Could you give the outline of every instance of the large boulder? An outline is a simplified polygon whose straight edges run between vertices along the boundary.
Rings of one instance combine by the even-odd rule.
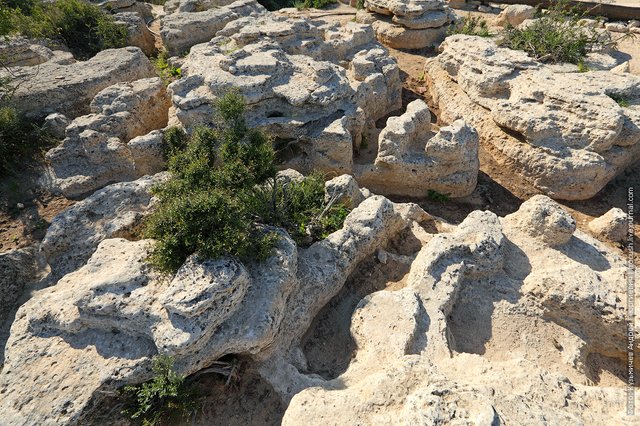
[[[165,5],[166,14],[161,18],[161,34],[164,46],[171,55],[181,55],[188,51],[193,46],[210,40],[228,23],[239,18],[249,16],[259,16],[266,13],[266,9],[255,0],[240,0],[232,1],[222,0],[218,1],[197,2],[191,1],[172,2]]]
[[[554,198],[570,200],[588,199],[594,195],[619,173],[640,158],[640,77],[603,71],[580,73],[572,65],[558,66],[543,64],[532,59],[523,52],[499,47],[491,40],[479,37],[458,35],[447,38],[438,57],[427,61],[425,70],[433,96],[440,109],[442,121],[449,123],[463,118],[478,130],[481,145],[499,164],[506,164],[538,190]]]
[[[73,118],[89,112],[89,105],[94,96],[103,89],[120,82],[127,82],[155,76],[155,71],[150,61],[138,47],[127,47],[119,49],[111,49],[100,52],[89,60],[81,62],[60,62],[53,60],[43,62],[36,66],[12,68],[11,73],[23,82],[15,92],[12,101],[17,109],[25,113],[28,118],[41,119],[51,113],[58,112]]]
[[[0,254],[0,326],[6,321],[16,307],[16,303],[29,283],[35,281],[39,270],[36,252],[35,248],[24,248],[11,250]]]
[[[379,41],[389,47],[403,49],[416,49],[435,46],[443,40],[450,25],[456,21],[455,15],[444,0],[364,0],[364,9],[357,12],[356,17],[357,22],[371,24]]]
[[[153,34],[147,26],[143,18],[137,12],[123,12],[113,15],[116,23],[126,26],[127,30],[127,45],[139,47],[146,55],[150,56],[154,54],[156,50],[155,42],[155,38]]]
[[[435,132],[431,127],[431,115],[428,107],[424,101],[416,100],[409,104],[405,113],[398,117],[392,117],[387,120],[387,125],[379,135],[377,156],[373,165],[356,166],[356,175],[361,184],[377,193],[419,197],[423,197],[431,190],[454,197],[462,197],[471,194],[476,186],[479,166],[478,155],[478,134],[461,119]]]
[[[275,147],[285,166],[304,172],[318,169],[330,172],[350,172],[353,164],[353,150],[360,142],[363,129],[401,106],[401,85],[397,64],[376,41],[370,27],[350,22],[346,25],[322,25],[307,20],[270,14],[260,18],[243,18],[230,23],[210,42],[194,46],[182,67],[184,77],[169,85],[178,118],[184,127],[191,128],[198,123],[213,121],[213,103],[221,93],[233,88],[245,98],[247,123],[251,126],[260,128],[275,137]]]
[[[102,240],[86,265],[60,279],[56,285],[43,290],[21,307],[16,317],[7,346],[6,361],[0,376],[0,409],[6,422],[17,425],[38,424],[82,424],[101,400],[118,386],[138,382],[151,377],[150,359],[158,353],[172,355],[179,374],[191,374],[207,366],[224,354],[242,354],[263,360],[277,353],[280,360],[289,360],[289,349],[298,342],[322,306],[340,290],[348,276],[364,258],[369,256],[416,221],[429,217],[415,205],[398,205],[376,195],[364,201],[348,216],[342,229],[306,249],[299,249],[284,232],[279,231],[280,240],[271,257],[264,262],[243,264],[231,259],[202,259],[192,256],[173,277],[157,275],[146,262],[153,241],[129,241],[119,238]],[[57,375],[49,374],[53,362]]]
[[[127,143],[135,138],[166,126],[168,121],[169,97],[161,80],[157,77],[126,83],[121,83],[108,87],[97,94],[91,103],[91,114],[76,118],[65,130],[66,137],[61,144],[47,152],[46,156],[50,163],[55,176],[55,183],[66,197],[80,197],[90,193],[110,183],[132,180],[146,173],[156,173],[162,170],[152,170],[148,167],[149,159],[142,160],[145,166],[136,168],[136,158]],[[147,147],[157,156],[158,150],[150,144],[141,145],[135,141],[136,152],[141,151],[142,147]],[[163,163],[157,161],[159,169]],[[136,154],[140,159],[143,154]]]
[[[291,400],[283,419],[282,425],[327,424],[535,424],[541,421],[561,425],[633,422],[638,419],[626,416],[625,382],[622,377],[599,386],[591,380],[592,376],[626,367],[627,360],[624,318],[625,269],[623,260],[578,230],[562,248],[554,247],[521,227],[521,223],[531,223],[537,228],[556,226],[538,214],[541,209],[558,210],[547,197],[533,200],[516,214],[521,220],[500,220],[491,212],[473,212],[458,226],[429,240],[422,248],[412,264],[404,288],[383,290],[363,298],[353,312],[350,329],[356,349],[346,371],[332,380],[314,380],[303,390],[290,392]],[[638,327],[631,332],[638,336]]]
[[[53,277],[59,278],[78,269],[86,263],[103,240],[110,238],[133,237],[144,216],[151,210],[152,202],[151,188],[169,177],[165,172],[152,176],[146,176],[135,181],[112,184],[98,191],[54,217],[39,247],[51,269]]]

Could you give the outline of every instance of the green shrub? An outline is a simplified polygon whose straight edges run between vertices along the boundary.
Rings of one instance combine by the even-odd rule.
[[[440,202],[445,202],[449,201],[450,197],[448,194],[444,194],[434,190],[429,189],[427,193],[427,196],[430,200]]]
[[[167,85],[172,82],[182,77],[182,72],[181,68],[173,66],[168,63],[168,53],[166,50],[162,50],[157,56],[156,58],[152,58],[152,62],[155,68],[158,75]]]
[[[130,400],[128,406],[123,412],[128,415],[134,420],[140,421],[143,425],[151,425],[171,424],[188,417],[199,408],[195,390],[185,382],[184,377],[176,374],[173,368],[173,358],[166,356],[158,356],[153,358],[153,379],[148,382],[133,386],[126,386],[123,390],[124,395]]]
[[[53,138],[45,132],[38,126],[28,121],[14,108],[10,106],[0,107],[0,176],[4,176],[13,172],[18,165],[23,165],[25,161],[33,158],[44,149],[52,146],[55,142]]]
[[[538,12],[538,19],[523,28],[515,28],[509,25],[505,30],[500,44],[512,49],[525,51],[532,57],[542,62],[567,62],[575,64],[579,64],[590,51],[605,46],[614,44],[605,32],[600,32],[595,29],[580,25],[579,20],[585,17],[586,12],[580,12],[577,8],[569,7],[568,0],[557,0],[545,11]]]
[[[626,108],[630,106],[630,102],[628,98],[622,95],[616,94],[608,94],[608,96],[616,102],[620,107],[625,108]]]
[[[247,128],[244,118],[244,105],[242,97],[230,92],[217,103],[216,128],[197,127],[187,142],[182,131],[170,129],[165,135],[165,144],[168,154],[168,168],[171,174],[170,180],[154,188],[153,192],[159,199],[158,209],[146,219],[144,236],[158,240],[150,259],[151,263],[162,271],[173,272],[194,252],[208,259],[230,254],[244,260],[261,260],[266,258],[277,241],[276,234],[268,230],[267,225],[283,227],[301,242],[320,238],[340,227],[346,215],[344,207],[324,205],[324,180],[315,174],[303,183],[286,185],[275,179],[274,153],[270,140],[261,132]]]
[[[469,14],[465,17],[457,24],[455,26],[451,26],[448,31],[448,35],[462,34],[467,35],[473,35],[483,37],[491,37],[493,34],[490,33],[486,20],[479,17],[474,17]]]
[[[17,0],[12,2],[6,2],[0,5],[0,35],[5,35],[17,33],[33,38],[47,38],[60,41],[66,44],[77,57],[88,58],[105,49],[126,46],[127,30],[124,25],[116,24],[113,17],[95,5],[83,0],[57,0],[50,2],[39,0]]]

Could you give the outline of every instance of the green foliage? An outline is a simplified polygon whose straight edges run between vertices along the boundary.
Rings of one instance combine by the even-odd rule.
[[[135,386],[126,386],[123,390],[124,394],[130,399],[129,407],[122,411],[134,420],[138,420],[144,425],[156,425],[167,424],[186,418],[199,408],[194,389],[185,382],[184,378],[176,373],[173,368],[173,358],[166,356],[158,356],[153,358],[153,370],[154,376],[152,380]]]
[[[336,0],[259,0],[259,3],[269,10],[278,10],[283,8],[294,7],[301,9],[312,8],[321,9],[327,7],[327,6],[336,2]]]
[[[472,16],[469,14],[460,21],[457,25],[450,27],[448,31],[448,35],[462,34],[467,35],[473,35],[483,37],[491,37],[493,34],[490,33],[486,20],[482,18]]]
[[[630,102],[628,98],[622,95],[618,94],[608,94],[608,96],[616,102],[620,107],[625,108],[629,107],[630,106]]]
[[[181,68],[173,66],[168,63],[168,53],[166,50],[162,50],[157,56],[156,58],[152,58],[152,63],[154,66],[158,75],[167,85],[172,82],[182,77],[182,72]]]
[[[431,200],[439,202],[445,202],[449,201],[450,198],[448,194],[444,194],[434,190],[429,189],[427,193],[427,197]]]
[[[313,177],[301,184],[281,185],[275,178],[274,153],[270,140],[261,132],[247,128],[244,118],[244,104],[241,96],[232,92],[222,97],[217,104],[217,128],[197,127],[187,142],[185,133],[172,128],[164,135],[171,179],[155,188],[154,193],[159,199],[158,209],[148,217],[144,230],[145,236],[159,240],[150,258],[151,263],[162,271],[173,272],[194,252],[208,259],[230,254],[244,260],[261,260],[266,258],[277,241],[277,236],[264,225],[282,226],[296,238],[306,232],[312,238],[320,238],[335,228],[345,214],[341,209],[331,207],[324,211],[324,181],[319,177]]]
[[[54,139],[39,127],[25,119],[16,109],[10,106],[0,107],[0,176],[4,176],[14,171],[17,165],[22,165],[24,161],[34,157],[37,154],[44,149],[50,147],[54,144]]]
[[[357,0],[356,5],[356,9],[359,10],[365,9],[364,8],[364,0]]]
[[[165,131],[163,137],[163,144],[165,155],[167,159],[176,154],[180,152],[185,150],[187,146],[188,136],[182,128],[178,127],[171,127]]]
[[[66,44],[77,57],[88,58],[105,49],[126,46],[127,27],[115,23],[113,17],[95,5],[83,0],[57,0],[50,2],[39,0],[12,0],[0,4],[0,35],[5,35],[17,33],[33,38],[47,38],[60,41]]]
[[[307,9],[309,8],[322,9],[336,2],[336,0],[299,0],[294,2],[294,6],[298,9]]]
[[[284,228],[299,245],[306,245],[315,240],[323,239],[331,233],[341,228],[349,210],[342,205],[324,204],[324,177],[318,173],[313,173],[300,183],[290,182],[286,179],[271,179],[255,191],[248,201],[252,204],[252,209],[260,222]]]
[[[579,60],[577,64],[579,74],[580,73],[582,73],[590,71],[589,67],[585,63],[583,60]]]
[[[550,5],[548,10],[539,12],[539,18],[529,25],[523,28],[515,28],[509,25],[505,30],[500,44],[512,49],[525,51],[532,57],[540,61],[553,63],[564,62],[579,64],[588,53],[594,49],[614,44],[605,32],[600,32],[593,28],[581,25],[579,21],[585,16],[586,12],[581,12],[576,8],[570,7],[568,0],[557,0]]]

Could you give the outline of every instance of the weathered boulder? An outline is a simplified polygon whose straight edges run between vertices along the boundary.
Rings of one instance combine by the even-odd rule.
[[[65,131],[71,122],[71,120],[63,114],[59,113],[52,113],[47,116],[44,121],[43,128],[46,131],[54,137],[61,140],[65,138]]]
[[[59,214],[53,219],[41,244],[40,249],[51,268],[53,276],[59,278],[79,268],[85,264],[102,241],[109,238],[120,238],[133,236],[142,219],[150,210],[152,203],[151,188],[166,179],[167,173],[161,173],[151,177],[147,176],[134,181],[112,184],[98,191]]]
[[[73,55],[67,51],[65,47],[51,42],[47,42],[43,40],[32,40],[21,36],[5,37],[0,42],[0,57],[5,67],[25,67],[38,65],[48,61],[60,64],[66,64],[74,62]]]
[[[356,167],[355,173],[357,178],[361,183],[377,193],[420,197],[426,195],[429,190],[455,197],[468,196],[476,187],[479,166],[478,155],[478,134],[461,119],[435,133],[431,127],[431,115],[428,107],[424,101],[417,100],[410,103],[402,116],[389,118],[386,126],[379,135],[377,156],[372,166],[366,165]]]
[[[603,215],[590,221],[588,225],[590,230],[599,238],[615,242],[621,242],[627,238],[629,224],[627,216],[623,210],[619,208],[612,208]]]
[[[36,250],[32,248],[16,249],[0,254],[0,325],[4,323],[12,312],[16,307],[16,303],[29,283],[35,281],[39,269],[36,257]]]
[[[442,45],[442,54],[428,61],[425,69],[432,95],[440,108],[442,121],[450,122],[463,118],[478,130],[481,144],[499,163],[507,164],[537,189],[554,198],[573,200],[591,198],[610,180],[640,157],[640,77],[603,71],[577,73],[571,65],[561,67],[537,63],[523,52],[497,47],[493,41],[479,37],[458,35],[448,38]],[[627,101],[621,106],[617,103],[621,98]]]
[[[352,170],[354,146],[359,146],[363,128],[401,106],[401,86],[397,64],[377,42],[370,27],[350,22],[345,26],[320,24],[304,19],[269,14],[261,18],[243,18],[230,23],[211,42],[194,46],[182,67],[184,77],[169,85],[178,118],[185,128],[192,128],[195,124],[214,120],[212,104],[221,93],[235,87],[245,98],[247,123],[253,127],[259,127],[275,137],[275,147],[284,165],[306,173],[314,169],[344,173]]]
[[[536,10],[533,6],[513,4],[507,6],[498,16],[495,20],[496,25],[504,26],[509,25],[515,27],[521,24],[526,20],[534,18]]]
[[[597,386],[589,379],[591,369],[615,369],[626,365],[623,295],[624,291],[624,261],[584,234],[578,232],[560,249],[552,247],[519,225],[526,222],[538,229],[550,226],[537,210],[526,206],[516,213],[523,221],[501,221],[490,212],[474,212],[450,232],[437,235],[425,244],[413,262],[404,288],[377,292],[362,299],[352,315],[351,332],[357,350],[347,370],[335,379],[308,381],[306,390],[290,392],[291,400],[283,419],[283,425],[322,424],[533,424],[542,420],[563,425],[633,421],[625,416],[624,380],[618,379],[615,387]],[[534,203],[556,209],[548,198]],[[601,364],[600,359],[616,359],[617,366]]]
[[[365,196],[365,192],[360,189],[356,180],[353,176],[346,174],[339,176],[325,182],[325,203],[333,202],[334,203],[341,204],[350,209],[357,207],[367,196]]]
[[[12,68],[12,73],[17,77],[24,80],[14,94],[13,101],[17,109],[24,112],[29,118],[40,119],[54,112],[63,113],[71,119],[89,112],[89,105],[94,96],[103,89],[120,82],[127,82],[155,76],[155,70],[148,59],[139,48],[133,47],[102,51],[88,61],[59,63],[53,60],[41,63],[37,66]]]
[[[437,45],[444,39],[448,26],[456,20],[455,15],[443,0],[365,0],[363,10],[357,12],[356,17],[357,22],[371,24],[379,41],[388,46],[395,48],[415,49],[433,46]]]
[[[210,40],[228,23],[239,18],[249,16],[259,16],[266,13],[266,9],[255,0],[243,0],[229,1],[224,0],[203,2],[183,1],[168,4],[165,8],[166,13],[161,20],[161,34],[164,46],[171,55],[180,55],[188,51],[193,46]]]
[[[139,47],[145,54],[149,56],[153,55],[156,50],[155,43],[155,38],[147,26],[143,18],[137,12],[123,12],[113,15],[116,23],[126,26],[127,30],[127,45]]]
[[[161,79],[155,78],[137,80],[131,83],[121,83],[108,87],[97,94],[91,103],[91,114],[77,118],[65,129],[66,137],[61,144],[47,152],[46,156],[50,163],[56,179],[55,183],[66,197],[80,197],[111,183],[132,180],[147,173],[158,173],[148,164],[156,164],[161,167],[162,160],[150,161],[140,152],[146,147],[150,147],[150,155],[157,156],[158,152],[157,144],[141,144],[139,140],[134,142],[135,157],[127,142],[152,130],[166,126],[168,120],[169,98]],[[141,159],[142,163],[140,167],[136,168],[135,158]]]
[[[423,220],[427,215],[414,205],[399,205],[377,196],[363,201],[346,219],[344,228],[306,249],[299,249],[284,232],[273,254],[267,261],[243,265],[232,259],[205,260],[191,257],[172,278],[158,275],[146,263],[152,240],[130,241],[118,238],[102,240],[86,265],[62,278],[56,285],[43,290],[26,303],[17,314],[7,346],[6,362],[0,376],[0,391],[4,396],[0,401],[3,420],[15,425],[67,423],[82,423],[102,398],[116,387],[150,378],[150,358],[159,353],[174,356],[179,374],[188,374],[198,371],[225,354],[243,354],[262,359],[274,351],[281,357],[297,342],[322,306],[339,291],[347,277],[364,258],[371,255],[415,220]],[[47,374],[53,361],[61,378]],[[97,242],[102,231],[97,230],[86,237]]]

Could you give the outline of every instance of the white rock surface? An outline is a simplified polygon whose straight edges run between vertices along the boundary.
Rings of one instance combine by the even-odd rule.
[[[627,239],[628,229],[628,220],[627,215],[621,208],[612,208],[603,215],[589,222],[589,229],[599,238],[615,242],[620,242]]]
[[[371,24],[379,41],[384,44],[394,48],[417,49],[437,45],[444,39],[448,26],[456,20],[455,15],[443,0],[364,0],[364,9],[357,12],[356,17],[357,22]]]
[[[77,269],[85,264],[102,241],[109,238],[124,238],[133,236],[142,219],[150,210],[152,203],[151,188],[167,178],[166,172],[151,176],[146,176],[135,181],[112,184],[98,191],[54,217],[41,244],[40,249],[51,268],[53,276],[59,278]]]
[[[536,10],[534,7],[526,5],[513,4],[507,6],[498,16],[495,20],[496,24],[502,26],[510,25],[514,27],[518,26],[526,20],[534,18]]]
[[[228,23],[239,18],[249,16],[259,16],[266,13],[266,9],[255,0],[241,0],[233,1],[223,0],[217,1],[197,2],[189,1],[184,1],[168,3],[165,7],[166,12],[161,21],[161,34],[164,46],[171,55],[181,55],[197,44],[209,41]]]
[[[90,193],[110,183],[132,180],[145,174],[160,172],[163,164],[162,156],[158,146],[157,133],[149,137],[157,137],[149,143],[142,143],[139,139],[130,146],[126,142],[167,125],[170,100],[161,79],[155,78],[137,80],[131,83],[120,83],[105,89],[96,95],[91,103],[91,114],[76,118],[66,129],[66,137],[61,144],[47,152],[46,157],[50,163],[56,179],[55,183],[66,197],[80,197]],[[136,159],[141,163],[136,167]]]
[[[316,169],[328,172],[350,172],[353,164],[353,148],[359,145],[363,129],[400,106],[401,83],[397,64],[377,42],[370,27],[350,22],[344,28],[337,24],[323,25],[307,20],[270,14],[260,18],[243,18],[228,24],[211,42],[194,46],[182,69],[184,77],[169,86],[178,118],[185,128],[191,128],[197,123],[212,122],[213,113],[212,104],[218,96],[233,87],[245,97],[247,123],[253,127],[259,127],[275,137],[275,146],[286,166],[305,173]]]
[[[63,113],[71,119],[89,112],[89,105],[94,96],[103,89],[120,82],[127,82],[155,76],[155,71],[150,62],[140,49],[136,47],[125,48],[104,50],[85,62],[59,62],[51,60],[35,66],[17,67],[11,70],[13,74],[25,80],[14,94],[13,101],[17,109],[24,112],[29,118],[39,119],[55,112]]]
[[[514,170],[536,188],[554,198],[572,200],[587,199],[593,196],[615,176],[640,158],[640,107],[638,103],[640,91],[640,77],[628,74],[622,75],[605,71],[575,72],[575,68],[545,65],[531,59],[523,52],[497,47],[493,41],[478,37],[458,35],[448,38],[443,45],[443,53],[436,58],[427,61],[426,70],[431,91],[440,108],[443,122],[452,122],[461,117],[478,130],[481,143],[499,162],[513,165]],[[629,106],[620,106],[613,98],[627,99]]]
[[[479,165],[478,156],[478,134],[461,119],[436,132],[431,130],[431,115],[428,107],[423,100],[415,100],[408,105],[405,113],[398,117],[388,118],[386,126],[379,135],[377,158],[372,166],[366,165],[356,168],[356,176],[361,183],[377,193],[420,197],[424,197],[431,190],[454,197],[468,196],[476,188]]]
[[[149,56],[153,55],[156,50],[155,43],[155,39],[152,33],[147,26],[142,16],[135,12],[122,12],[114,15],[114,19],[117,24],[125,25],[127,28],[127,45],[139,47],[145,54]]]
[[[423,220],[427,215],[414,205],[395,205],[383,197],[376,196],[363,201],[346,219],[344,228],[306,249],[300,251],[284,233],[272,257],[263,263],[243,265],[229,259],[207,260],[189,259],[172,279],[155,274],[146,263],[151,241],[145,240],[133,242],[118,238],[103,240],[85,266],[63,277],[56,285],[43,290],[21,307],[14,322],[7,346],[5,366],[0,374],[0,391],[4,396],[0,401],[3,420],[15,425],[69,423],[81,423],[109,389],[128,383],[138,382],[150,377],[150,358],[157,353],[164,353],[175,357],[177,370],[182,374],[192,374],[228,352],[268,358],[273,351],[283,357],[294,341],[298,341],[321,307],[340,290],[347,277],[364,258],[371,255],[415,220]],[[48,374],[53,361],[62,380]]]

